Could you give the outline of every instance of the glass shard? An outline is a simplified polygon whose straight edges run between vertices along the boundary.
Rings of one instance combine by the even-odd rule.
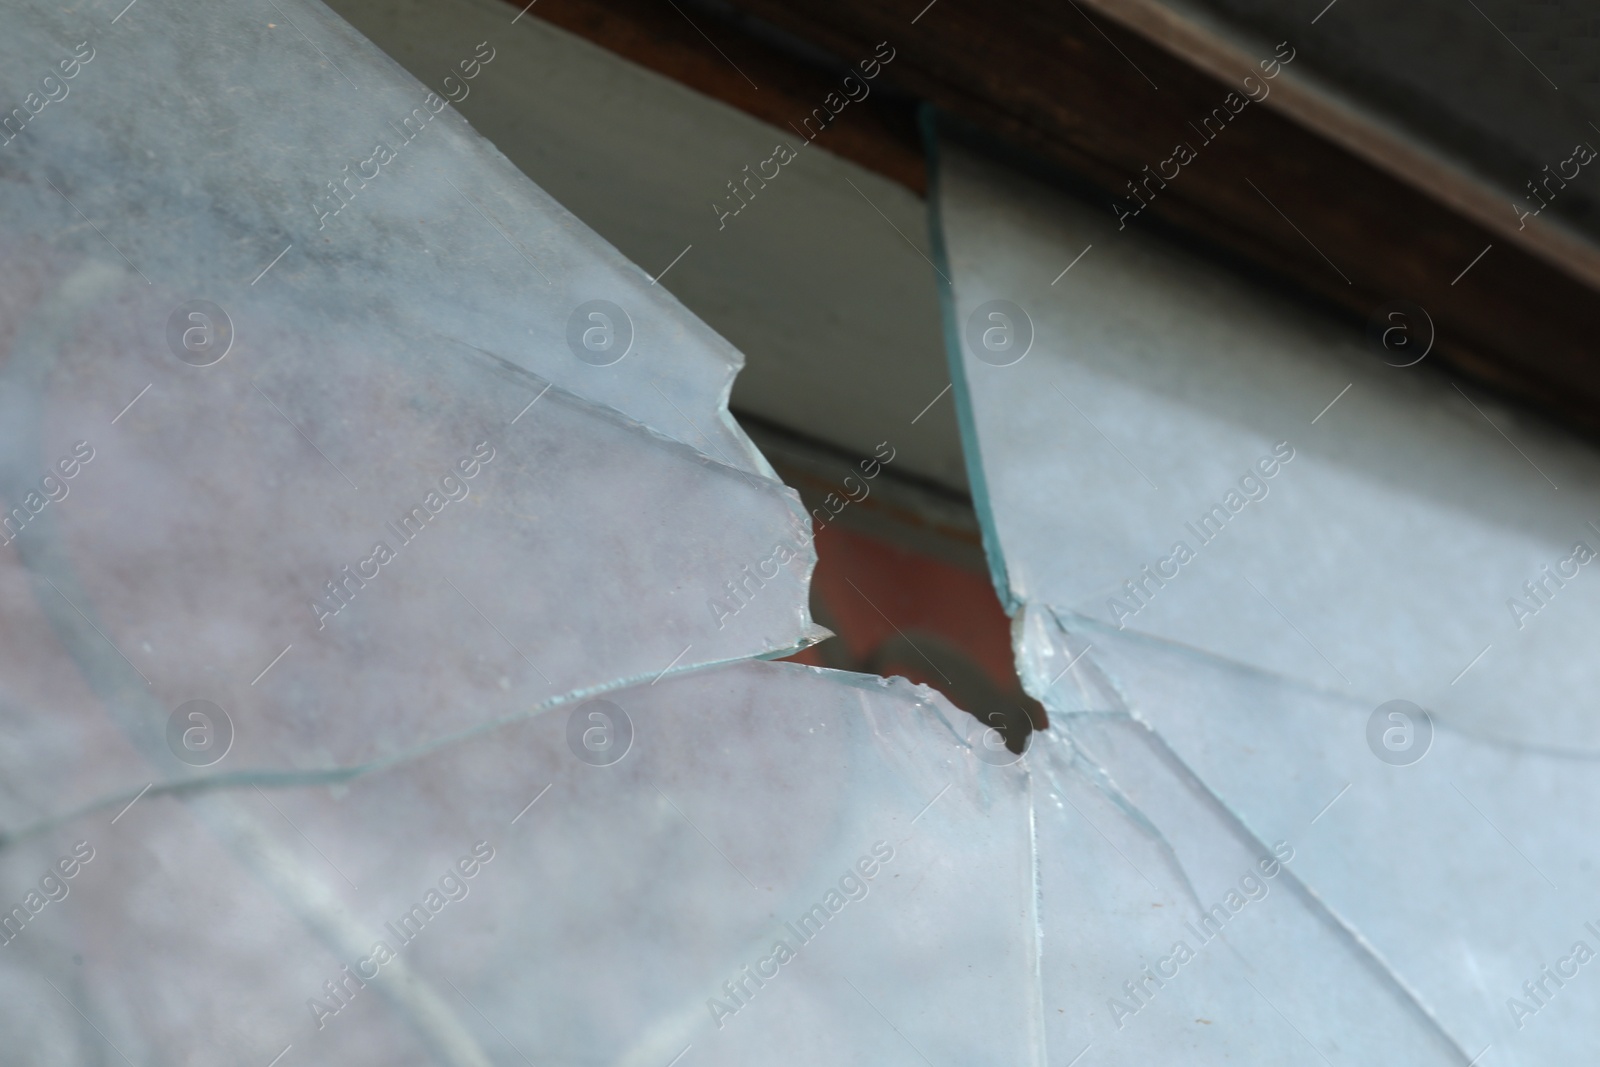
[[[28,4],[6,13],[0,67],[21,72],[61,56],[61,96],[0,145],[7,189],[0,203],[0,499],[0,572],[6,641],[0,644],[4,832],[26,835],[65,814],[217,774],[320,773],[334,781],[503,719],[667,673],[794,650],[822,633],[808,618],[811,521],[725,412],[738,354],[644,275],[531,185],[444,104],[320,6],[222,3],[200,9],[141,6],[118,12]],[[153,70],[184,70],[184,90],[146,108]],[[494,62],[491,42],[471,62]]]
[[[1,246],[30,282],[7,282],[15,308],[27,306],[86,261],[104,264],[147,292],[154,321],[137,335],[142,348],[164,353],[167,315],[186,300],[209,299],[233,320],[236,363],[269,359],[275,342],[261,332],[268,321],[314,345],[341,324],[354,325],[370,351],[435,354],[477,347],[735,466],[766,474],[766,465],[722,407],[742,357],[653,281],[530,182],[449,107],[448,97],[491,73],[500,57],[491,39],[460,55],[448,83],[423,86],[321,4],[292,0],[262,5],[227,0],[201,6],[138,6],[113,20],[122,4],[63,8],[34,2],[9,6],[0,57],[14,75],[6,99],[21,99],[46,74],[61,94],[0,146],[8,173]],[[148,97],[153,70],[183,71],[182,91],[161,93],[159,107],[131,108],[127,101]],[[128,398],[107,395],[113,414]]]
[[[292,1045],[294,1061],[381,1064],[546,1062],[663,1065],[688,1050],[696,1063],[819,1062],[1035,1064],[1038,1046],[1027,776],[961,732],[977,725],[925,688],[784,664],[745,664],[640,686],[462,740],[334,789],[235,785],[143,798],[115,822],[99,811],[0,853],[0,879],[17,891],[84,841],[67,896],[46,905],[0,953],[6,989],[0,1016],[13,1056],[34,1063],[116,1059],[110,1044],[136,1062],[261,1061]]]
[[[1431,342],[1424,311],[1375,310],[1392,347],[1363,342],[1359,331],[1305,312],[1094,208],[945,145],[938,216],[955,287],[948,313],[970,461],[981,466],[980,505],[1005,600],[1049,605],[1378,702],[1401,697],[1505,740],[1600,753],[1600,701],[1586,647],[1600,625],[1600,584],[1589,565],[1600,546],[1600,456],[1588,445],[1441,373],[1421,354]]]
[[[1600,943],[1593,902],[1598,855],[1578,815],[1598,802],[1589,772],[1597,749],[1593,658],[1581,652],[1600,619],[1600,589],[1585,574],[1600,538],[1592,507],[1600,464],[1592,446],[1505,410],[1425,364],[1400,367],[1380,334],[1365,353],[1356,336],[1038,183],[982,161],[947,139],[941,142],[937,222],[947,258],[951,362],[997,585],[1012,606],[1019,674],[1053,721],[1029,757],[1039,829],[1043,993],[1051,1059],[1134,1064],[1181,1053],[1200,1062],[1531,1062],[1572,1060],[1591,1044],[1600,991],[1578,977]]]

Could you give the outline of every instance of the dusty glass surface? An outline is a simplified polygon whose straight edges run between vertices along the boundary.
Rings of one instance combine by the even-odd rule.
[[[288,1048],[283,1063],[440,1064],[541,1063],[628,1064],[868,1061],[876,1063],[1030,1063],[1039,1044],[1027,776],[1015,764],[979,758],[978,724],[923,687],[784,664],[748,664],[646,684],[459,742],[331,789],[242,785],[147,797],[117,819],[98,811],[0,854],[0,878],[17,892],[65,857],[74,877],[0,953],[0,1019],[11,1055],[38,1065],[113,1062],[118,1051],[135,1063],[267,1062]]]
[[[519,175],[432,95],[318,6],[288,3],[168,6],[146,2],[116,9],[23,7],[0,16],[0,89],[49,95],[0,146],[0,525],[0,1025],[9,1058],[28,1063],[631,1064],[785,1062],[1035,1062],[1043,1046],[1028,779],[991,730],[910,684],[758,662],[824,636],[808,617],[811,521],[725,412],[738,354]],[[490,40],[437,87],[447,95],[494,61]]]
[[[3,134],[8,251],[48,278],[85,260],[103,261],[146,288],[164,331],[167,312],[186,300],[210,299],[235,321],[237,362],[265,360],[269,351],[252,321],[268,320],[313,339],[335,322],[356,319],[369,349],[426,352],[472,345],[741,468],[765,474],[765,464],[721,405],[743,358],[658,285],[532,184],[448,105],[501,60],[493,39],[485,39],[423,86],[321,4],[291,3],[126,4],[62,7],[40,4],[9,5],[0,51],[7,74],[5,108],[28,106]],[[297,315],[285,323],[274,300],[291,304]],[[8,285],[10,299],[36,299]],[[106,397],[114,413],[128,398]],[[616,310],[585,306],[607,300]]]
[[[1600,627],[1600,583],[1591,564],[1600,546],[1600,459],[1593,447],[1438,370],[1424,354],[1432,340],[1425,309],[1400,303],[1375,307],[1371,341],[1356,327],[1311,315],[1100,210],[952,151],[942,163],[940,217],[955,293],[946,330],[957,343],[969,462],[982,465],[981,505],[1003,598],[1039,602],[1378,702],[1403,697],[1465,726],[1515,742],[1600,753],[1600,701],[1589,644]]]
[[[63,812],[206,774],[319,770],[337,776],[496,721],[664,673],[787,651],[817,638],[806,608],[810,520],[728,416],[723,403],[739,354],[514,170],[444,104],[321,7],[225,5],[60,11],[38,4],[7,12],[0,47],[8,72],[37,71],[43,109],[5,130],[0,228],[0,494],[0,571],[9,640],[0,644],[8,832],[24,832]],[[146,108],[152,69],[183,70],[182,92]],[[495,53],[489,41],[449,82],[481,76]]]
[[[1426,365],[1416,312],[1381,323],[1368,350],[1346,331],[1069,198],[942,142],[936,220],[953,286],[945,311],[964,429],[997,585],[1014,609],[1016,655],[1025,686],[1051,710],[1053,728],[1029,754],[1039,839],[1043,996],[1051,1060],[1133,1064],[1181,1054],[1198,1062],[1544,1063],[1581,1059],[1595,1039],[1600,987],[1584,977],[1600,943],[1594,876],[1600,858],[1582,819],[1594,807],[1595,659],[1587,650],[1600,619],[1600,591],[1591,578],[1600,459],[1589,445],[1498,406]]]
[[[1190,981],[1186,960],[1172,985],[1183,996],[1270,1003],[1336,1063],[1336,1050],[1361,1062],[1466,1062],[1492,1047],[1495,1063],[1543,1063],[1582,1059],[1600,1015],[1600,986],[1584,980],[1600,920],[1594,906],[1600,855],[1579,816],[1599,803],[1591,759],[1509,745],[1406,712],[1403,720],[1369,704],[1080,618],[1063,627],[1049,610],[1029,607],[1023,640],[1024,676],[1047,690],[1055,720],[1084,772],[1103,793],[1101,826],[1152,882],[1176,881],[1174,915],[1132,924],[1112,936],[1128,974],[1081,991],[1080,1008],[1101,1015],[1100,995],[1118,997],[1138,1014],[1110,1032],[1120,1050],[1144,1031],[1145,1016],[1168,1017],[1179,998],[1149,987],[1149,1013],[1118,988],[1183,940],[1202,958],[1201,935],[1224,929],[1215,954],[1230,961],[1215,978]],[[1094,870],[1093,885],[1110,874],[1148,891],[1139,874],[1113,865]],[[1262,877],[1254,862],[1288,854],[1275,879]],[[1082,863],[1041,843],[1041,865]],[[1055,957],[1047,933],[1055,926],[1045,890],[1046,969]],[[1248,1033],[1294,1037],[1277,1022]],[[1211,1041],[1251,1040],[1206,1030]]]
[[[258,369],[230,360],[201,370],[118,344],[139,326],[138,310],[113,298],[78,316],[56,345],[13,346],[7,385],[37,370],[30,417],[12,420],[11,471],[49,471],[57,457],[93,454],[71,478],[51,477],[64,491],[18,529],[0,569],[10,621],[24,638],[0,650],[18,743],[0,758],[19,793],[51,796],[51,809],[207,767],[223,770],[340,768],[370,763],[495,721],[667,671],[782,651],[813,636],[804,601],[810,556],[804,513],[786,488],[708,457],[470,348],[423,356],[365,350],[358,335],[325,334],[314,352],[270,336],[274,359]],[[194,735],[168,736],[169,717],[192,699],[215,704],[237,738],[213,750],[202,722]],[[104,390],[144,377],[158,383],[112,427],[103,406]],[[62,780],[58,761],[104,745],[91,773]],[[8,497],[25,510],[25,485],[12,482]],[[772,559],[779,543],[795,549],[787,567]],[[742,582],[742,602],[724,587]]]
[[[1056,717],[1051,731],[1040,735],[1028,757],[1037,825],[1042,943],[1042,995],[1049,1062],[1132,1064],[1167,1061],[1268,1064],[1318,1062],[1319,1053],[1333,1063],[1461,1064],[1470,1058],[1312,892],[1299,872],[1309,846],[1304,831],[1276,838],[1240,826],[1199,781],[1172,759],[1158,736],[1126,713],[1099,711]]]
[[[1590,563],[1593,451],[1377,351],[1367,356],[1330,326],[953,151],[943,158],[936,221],[954,291],[946,310],[972,467],[1000,588],[1016,612],[1019,673],[1056,722],[1020,760],[975,720],[912,684],[760,662],[823,636],[807,615],[811,522],[725,411],[735,351],[510,167],[445,102],[499,57],[489,39],[429,91],[318,5],[142,2],[0,15],[0,90],[21,102],[0,154],[0,957],[0,1032],[18,1062],[487,1064],[900,1063],[904,1064],[1579,1062],[1593,1044],[1594,852],[1571,818],[1594,805]],[[1168,533],[1206,514],[1218,526],[1168,572]]]

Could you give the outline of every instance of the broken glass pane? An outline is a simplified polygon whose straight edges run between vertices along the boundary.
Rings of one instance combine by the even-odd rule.
[[[1180,1057],[1185,1062],[1304,1063],[1321,1053],[1331,1061],[1460,1064],[1459,1047],[1297,876],[1306,839],[1260,838],[1241,828],[1193,776],[1172,762],[1159,737],[1125,713],[1102,711],[1055,717],[1051,730],[1037,736],[1028,758],[1037,814],[1044,1012],[1051,1063],[1084,1053],[1084,1063],[1137,1064]]]
[[[1467,1061],[1492,1045],[1503,1062],[1565,1062],[1593,1042],[1589,1021],[1600,1011],[1600,988],[1573,978],[1596,942],[1597,849],[1569,820],[1600,802],[1589,757],[1518,747],[1419,716],[1391,720],[1387,709],[1077,617],[1063,626],[1048,609],[1027,608],[1025,676],[1059,679],[1049,691],[1054,726],[1067,732],[1080,766],[1119,804],[1125,851],[1143,847],[1154,859],[1138,867],[1154,877],[1168,861],[1196,885],[1182,909],[1211,909],[1250,868],[1213,870],[1224,853],[1291,854],[1276,887],[1283,902],[1256,909],[1250,885],[1226,930],[1228,941],[1265,933],[1257,915],[1305,909],[1327,946],[1284,958],[1286,937],[1265,957],[1281,969],[1260,991],[1304,1030],[1343,1004],[1354,1010],[1321,1047],[1347,1051],[1369,1031],[1391,1041],[1402,1031],[1451,1040]],[[1411,1027],[1361,1024],[1382,1014],[1377,1004],[1359,1002],[1356,977],[1331,978],[1341,960],[1406,1011]],[[1306,1013],[1297,1017],[1279,998],[1304,983]],[[1331,987],[1343,999],[1316,1005]],[[1041,845],[1041,865],[1050,870],[1051,849]],[[1389,733],[1409,728],[1419,732],[1408,739]],[[1053,928],[1046,892],[1046,930]],[[1546,966],[1564,979],[1543,978]]]
[[[1023,180],[947,151],[936,218],[951,278],[957,390],[998,582],[1016,617],[1019,674],[1058,723],[1020,760],[979,723],[911,684],[763,662],[822,636],[807,614],[810,520],[726,413],[739,354],[520,175],[446,104],[499,53],[487,39],[430,93],[319,5],[15,9],[0,42],[22,109],[5,129],[0,227],[0,609],[8,641],[0,643],[0,1029],[23,1062],[683,1063],[861,1059],[871,1063],[1432,1062],[1582,1060],[1600,993],[1580,978],[1595,953],[1594,850],[1568,828],[1590,796],[1595,733],[1583,643],[1600,605],[1588,586],[1593,452],[1404,358],[1384,308],[1370,356],[1332,326]],[[160,106],[139,106],[162,70],[184,73]]]
[[[261,1062],[292,1048],[284,1063],[416,1064],[563,1063],[656,1065],[683,1063],[1031,1063],[1039,1046],[1028,780],[1012,756],[976,744],[981,727],[924,687],[785,664],[748,664],[648,683],[458,741],[331,789],[289,780],[147,796],[125,812],[95,811],[0,853],[0,879],[14,897],[66,858],[53,895],[0,952],[0,1020],[12,1055],[30,1063],[136,1062]]]
[[[0,644],[5,826],[15,834],[77,807],[204,774],[317,769],[335,777],[510,717],[669,672],[788,652],[817,638],[806,608],[811,520],[728,416],[724,404],[739,354],[514,170],[436,97],[321,8],[216,4],[197,10],[66,11],[33,4],[5,15],[4,70],[48,62],[54,100],[7,136],[8,179],[0,219],[5,334],[0,339],[0,571],[9,640]],[[128,108],[148,90],[151,69],[185,69],[185,90],[157,107]],[[492,63],[492,42],[471,63]]]
[[[223,2],[194,6],[96,4],[70,8],[41,4],[9,5],[0,55],[8,72],[6,106],[28,98],[28,110],[0,132],[7,171],[4,249],[36,280],[20,288],[8,282],[9,320],[83,261],[103,262],[147,290],[157,332],[137,338],[150,352],[165,351],[166,315],[188,300],[211,300],[233,320],[236,362],[258,362],[271,354],[257,324],[270,321],[309,341],[339,322],[356,322],[369,350],[426,353],[472,345],[738,467],[766,474],[766,465],[721,404],[743,358],[640,270],[537,188],[448,105],[499,59],[493,39],[464,52],[436,85],[423,86],[321,4]],[[181,90],[159,93],[159,106],[130,107],[130,100],[152,100],[152,70],[183,71]]]
[[[1363,345],[1361,331],[1298,309],[1094,208],[955,151],[942,160],[939,216],[955,289],[952,308],[971,463],[980,463],[984,485],[978,497],[1005,599],[1042,603],[1377,701],[1401,697],[1512,742],[1600,749],[1600,701],[1587,648],[1600,624],[1600,582],[1587,566],[1600,548],[1600,457],[1589,444],[1492,399],[1481,387],[1443,375],[1423,353],[1432,339],[1423,309],[1380,307],[1375,339]]]
[[[25,1062],[671,1063],[858,1058],[877,1063],[1036,1061],[1042,1042],[1027,776],[992,731],[910,684],[746,661],[779,655],[822,636],[807,614],[811,521],[726,414],[738,354],[515,172],[445,106],[318,6],[222,4],[196,9],[18,10],[6,16],[3,71],[55,60],[45,105],[9,137],[0,255],[0,490],[6,501],[0,707],[0,1023],[11,1055]],[[147,107],[155,70],[184,74],[168,101]],[[459,68],[493,62],[489,41]]]
[[[1044,998],[1051,1059],[1130,1064],[1187,1051],[1202,1061],[1335,1062],[1556,1062],[1580,1058],[1591,1044],[1600,991],[1579,976],[1600,945],[1594,898],[1597,852],[1575,821],[1598,801],[1589,769],[1599,740],[1589,642],[1600,620],[1600,590],[1584,573],[1600,540],[1593,522],[1600,461],[1591,446],[1498,404],[1418,359],[1430,342],[1414,304],[1392,320],[1383,308],[1365,351],[1358,332],[1315,316],[1035,181],[992,165],[942,140],[936,222],[946,255],[952,364],[996,583],[1013,609],[1019,669],[1027,689],[1050,709],[1053,729],[1030,754],[1038,822]]]
[[[14,347],[10,371],[38,355],[44,385],[28,402],[37,417],[12,419],[11,472],[47,470],[80,439],[98,445],[64,490],[16,533],[3,574],[11,625],[29,637],[1,650],[18,745],[5,751],[7,779],[24,795],[52,798],[49,808],[199,767],[328,769],[369,763],[516,714],[671,670],[784,651],[813,636],[804,604],[810,561],[803,510],[780,484],[731,468],[470,348],[427,359],[370,351],[327,333],[313,358],[286,339],[254,374],[225,361],[201,379],[113,341],[137,324],[136,312],[113,306],[84,316],[55,352]],[[106,426],[104,378],[157,383],[115,426]],[[74,761],[87,749],[101,752],[92,775],[67,784],[46,751]],[[794,550],[786,567],[773,554],[782,544]],[[181,708],[202,700],[201,720]],[[358,401],[345,381],[366,383]],[[25,500],[17,479],[7,499]]]

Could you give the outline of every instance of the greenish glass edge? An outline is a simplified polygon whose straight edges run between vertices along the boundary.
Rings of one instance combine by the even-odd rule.
[[[927,198],[930,242],[934,264],[944,283],[936,279],[946,357],[951,376],[952,391],[973,504],[979,521],[985,557],[998,596],[1008,616],[1015,617],[1024,605],[1012,590],[991,503],[981,455],[969,385],[965,374],[951,265],[941,217],[942,182],[937,109],[925,102],[919,109],[918,119],[924,147],[927,169]]]

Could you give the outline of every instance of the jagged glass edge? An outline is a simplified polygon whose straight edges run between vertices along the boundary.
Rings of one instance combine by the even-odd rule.
[[[340,784],[415,762],[439,751],[494,731],[599,696],[635,687],[652,678],[657,680],[695,673],[706,673],[749,662],[779,661],[825,638],[812,635],[792,648],[677,668],[662,674],[615,678],[587,689],[561,694],[542,703],[430,739],[365,762],[299,770],[262,767],[195,777],[169,777],[138,790],[129,787],[113,794],[106,794],[69,809],[15,828],[0,827],[0,852],[93,812],[122,806],[138,796],[223,791],[250,786],[274,789]],[[875,688],[873,680],[888,686],[890,678],[822,668],[809,669],[863,680],[849,683],[860,689]]]
[[[958,314],[942,214],[942,167],[938,110],[926,102],[919,107],[918,120],[924,148],[927,178],[926,202],[932,260],[944,283],[936,282],[945,355],[951,378],[952,394],[973,507],[979,522],[984,554],[996,592],[1007,615],[1016,619],[1024,604],[1012,588],[993,511],[975,419],[975,408],[965,371]]]

